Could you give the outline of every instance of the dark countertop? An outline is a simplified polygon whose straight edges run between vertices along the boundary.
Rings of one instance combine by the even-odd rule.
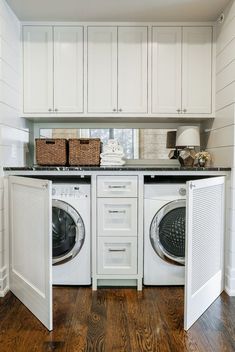
[[[70,167],[66,167],[60,166],[57,167],[53,166],[48,167],[48,166],[17,167],[4,167],[3,170],[6,171],[227,171],[231,171],[231,168],[225,167],[192,167],[170,166],[163,166],[159,165],[155,166],[151,165],[150,166],[146,165],[127,165],[125,166],[99,166],[101,167],[96,166],[92,167],[93,166]]]

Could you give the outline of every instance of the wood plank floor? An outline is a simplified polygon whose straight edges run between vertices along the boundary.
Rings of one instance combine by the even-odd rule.
[[[183,329],[183,287],[145,287],[143,292],[138,292],[133,288],[118,289],[114,288],[103,288],[93,293],[90,287],[55,287],[54,292],[54,329],[50,334],[31,313],[9,292],[5,298],[0,299],[0,352],[7,352],[61,351],[74,352],[86,351],[93,352],[140,352],[144,351],[153,352],[177,352],[192,351],[208,352],[235,351],[235,298],[228,297],[224,292],[191,329],[186,333]]]

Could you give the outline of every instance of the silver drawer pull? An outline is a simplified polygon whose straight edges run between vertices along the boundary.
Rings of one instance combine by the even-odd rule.
[[[121,214],[125,214],[127,212],[124,210],[109,210],[108,212],[111,214],[116,214],[114,213],[119,214],[117,213]]]
[[[110,185],[109,184],[108,188],[113,189],[124,189],[127,187],[124,185],[115,185],[117,186],[113,185],[114,186]]]
[[[109,247],[108,251],[111,252],[126,252],[126,249],[125,248],[121,249],[110,249]]]

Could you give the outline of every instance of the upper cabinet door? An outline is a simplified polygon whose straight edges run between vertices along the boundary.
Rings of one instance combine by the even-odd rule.
[[[194,114],[201,113],[211,113],[212,109],[212,27],[183,27],[183,64],[182,62],[183,71],[182,82],[183,80],[182,97],[182,109],[184,113]]]
[[[53,54],[52,31],[52,27],[44,26],[24,26],[23,31],[24,68],[24,113],[47,113],[53,110]]]
[[[69,113],[83,112],[83,68],[84,64],[83,45],[83,27],[59,27],[54,27],[54,111],[60,113],[66,112]]]
[[[194,323],[208,308],[220,294],[223,290],[223,265],[224,221],[224,187],[225,177],[212,177],[214,178],[191,181],[187,183],[187,195],[186,242],[185,265],[186,276],[185,287],[185,304],[184,327],[187,331]]]
[[[148,50],[147,46],[148,40],[147,27],[119,27],[118,30],[118,111],[122,113],[147,113],[147,72]]]
[[[181,113],[181,61],[182,39],[182,27],[153,27],[152,32],[152,113],[168,113],[172,114]]]
[[[100,27],[88,27],[88,113],[113,113],[117,112],[117,27],[102,26]]]
[[[10,237],[10,253],[9,262],[10,290],[49,330],[52,330],[52,227],[51,218],[52,214],[51,193],[51,181],[41,180],[22,177],[9,176],[9,183]]]

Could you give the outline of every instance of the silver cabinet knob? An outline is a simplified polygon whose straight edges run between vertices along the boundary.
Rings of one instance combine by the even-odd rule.
[[[187,111],[187,109],[184,109],[183,112],[186,113]]]
[[[118,110],[114,108],[113,111],[114,112],[116,112]]]
[[[117,110],[120,112],[122,112],[122,109]]]
[[[177,112],[180,113],[181,111],[180,107],[178,110],[177,108]]]
[[[56,107],[55,112],[58,112],[58,109]]]
[[[53,110],[50,108],[47,110],[50,112]]]

